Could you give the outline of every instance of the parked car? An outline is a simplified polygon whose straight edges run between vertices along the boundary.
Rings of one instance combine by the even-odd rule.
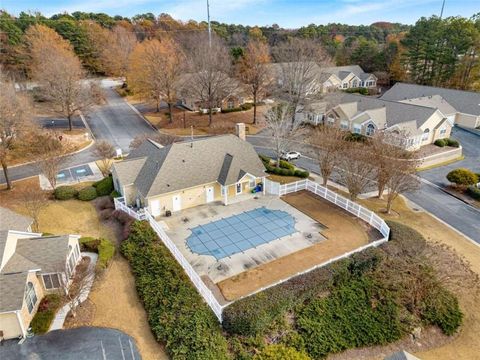
[[[293,151],[288,151],[290,152],[286,152],[281,155],[281,158],[288,161],[297,159],[301,157],[301,154],[299,152]]]

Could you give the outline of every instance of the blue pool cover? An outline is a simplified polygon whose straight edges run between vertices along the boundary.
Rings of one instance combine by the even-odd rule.
[[[191,229],[192,233],[186,240],[187,245],[192,252],[202,255],[209,255],[213,256],[218,260],[250,249],[296,232],[295,225],[295,221],[292,215],[284,211],[278,210],[272,210],[262,207],[196,227]]]

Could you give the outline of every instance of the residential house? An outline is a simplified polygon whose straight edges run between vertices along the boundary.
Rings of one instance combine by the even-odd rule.
[[[22,231],[31,232],[31,226],[33,223],[33,219],[29,217],[19,214],[7,208],[0,207],[0,230],[8,230],[12,229]]]
[[[446,138],[450,136],[452,125],[447,118],[439,109],[407,103],[392,101],[352,94],[347,94],[342,97],[340,104],[336,106],[326,113],[324,123],[328,125],[337,126],[347,131],[372,137],[377,131],[390,131],[399,135],[402,146],[409,150],[415,150],[424,145],[430,144],[441,138]]]
[[[215,103],[213,105],[213,110],[219,112],[223,109],[230,109],[237,108],[249,100],[247,96],[248,92],[243,84],[242,84],[236,79],[230,78],[226,75],[223,75],[229,79],[227,80],[225,86],[220,86],[221,90],[216,95]],[[179,81],[179,97],[177,101],[177,106],[182,106],[191,111],[199,111],[203,113],[208,113],[209,105],[200,99],[206,97],[206,92],[203,96],[199,96],[198,92],[191,89],[191,82],[196,81],[194,74],[184,74]]]
[[[305,90],[307,96],[322,93],[330,92],[338,89],[345,90],[355,88],[376,88],[377,84],[377,77],[373,74],[365,73],[362,68],[358,65],[327,67],[322,67],[315,63],[306,63],[311,65],[304,67],[310,72],[306,72],[305,77],[311,80]],[[292,63],[274,63],[270,65],[271,71],[277,83],[281,86],[285,80],[284,76],[289,73],[288,68]]]
[[[452,123],[469,128],[476,128],[480,127],[480,93],[476,92],[458,90],[404,83],[396,83],[393,87],[384,93],[381,98],[382,100],[396,101],[424,106],[435,108],[439,109],[448,119]]]
[[[122,194],[127,205],[139,207],[146,207],[153,216],[164,214],[168,211],[173,212],[203,204],[221,200],[226,206],[231,201],[239,199],[256,187],[258,183],[262,182],[265,175],[265,169],[252,145],[234,135],[223,135],[176,143],[163,146],[151,140],[147,140],[138,148],[132,151],[125,161],[115,163],[112,168],[115,189]]]
[[[0,235],[0,331],[4,339],[18,338],[25,337],[30,324],[44,295],[64,288],[63,284],[69,284],[74,274],[75,269],[81,257],[78,240],[79,236],[74,235],[54,236],[48,236],[42,237],[41,234],[12,230],[1,230]]]

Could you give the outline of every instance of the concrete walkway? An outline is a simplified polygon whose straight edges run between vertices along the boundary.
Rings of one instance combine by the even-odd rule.
[[[78,305],[83,302],[87,299],[94,281],[95,275],[95,266],[98,258],[98,254],[90,252],[81,252],[81,257],[90,257],[89,271],[91,270],[93,275],[88,279],[88,283],[86,287],[86,291],[82,294],[78,300]],[[63,329],[64,322],[70,310],[70,304],[67,303],[57,312],[49,330],[50,331]]]

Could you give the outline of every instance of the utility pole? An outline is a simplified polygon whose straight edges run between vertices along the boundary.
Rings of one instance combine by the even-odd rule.
[[[207,0],[207,12],[208,28],[209,45],[210,49],[211,47],[211,26],[210,21],[209,4],[209,0]]]
[[[441,11],[440,15],[440,19],[442,19],[444,9],[445,1],[446,0],[443,0]]]

